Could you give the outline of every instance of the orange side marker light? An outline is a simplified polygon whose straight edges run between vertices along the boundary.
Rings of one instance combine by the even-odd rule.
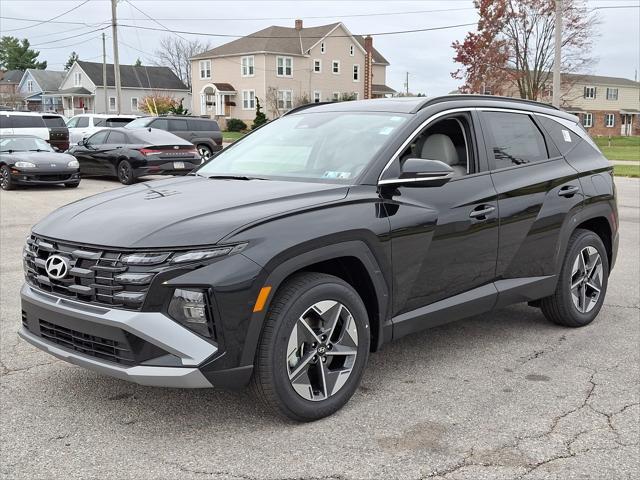
[[[261,289],[255,303],[253,310],[254,313],[262,311],[264,307],[271,290],[271,286],[265,286],[261,288]]]

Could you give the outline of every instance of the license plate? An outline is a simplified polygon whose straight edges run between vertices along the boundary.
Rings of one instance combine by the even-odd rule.
[[[174,169],[184,169],[185,167],[185,166],[184,162],[173,162]]]

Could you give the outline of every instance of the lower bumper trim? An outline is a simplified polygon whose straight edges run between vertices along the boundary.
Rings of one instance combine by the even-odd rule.
[[[40,349],[58,358],[81,367],[146,386],[155,386],[179,388],[209,388],[213,386],[197,368],[181,367],[140,366],[126,367],[111,364],[71,351],[60,348],[31,333],[23,327],[19,332],[20,337]]]

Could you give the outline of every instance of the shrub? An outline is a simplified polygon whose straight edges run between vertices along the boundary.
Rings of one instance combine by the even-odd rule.
[[[251,129],[255,129],[268,122],[265,113],[261,111],[261,106],[258,98],[256,96],[256,115],[255,117]]]
[[[230,118],[226,120],[227,131],[234,132],[239,132],[247,129],[247,125],[242,120],[235,118]]]

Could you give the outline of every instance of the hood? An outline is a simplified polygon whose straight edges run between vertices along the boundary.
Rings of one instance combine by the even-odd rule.
[[[76,160],[73,156],[65,153],[49,152],[15,152],[13,153],[3,153],[2,156],[5,161],[13,163],[20,161],[27,161],[39,165],[45,165],[49,166],[52,162],[60,166],[65,166],[69,161]]]
[[[348,187],[341,185],[312,183],[256,180],[233,180],[211,179],[195,176],[187,176],[139,184],[102,193],[73,203],[56,210],[33,228],[34,233],[55,239],[78,243],[110,247],[131,248],[163,248],[208,245],[214,244],[236,229],[249,223],[282,213],[342,199],[347,195]]]

